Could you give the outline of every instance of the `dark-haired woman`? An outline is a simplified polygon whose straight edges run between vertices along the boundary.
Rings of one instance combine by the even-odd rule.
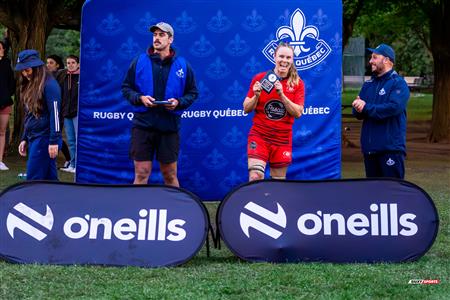
[[[21,72],[20,94],[25,107],[26,114],[24,124],[24,131],[21,142],[19,146],[19,154],[23,156],[27,156],[27,147],[28,149],[27,174],[27,180],[57,180],[56,158],[61,144],[61,134],[59,117],[61,97],[61,93],[60,88],[57,82],[47,69],[44,63],[39,57],[39,53],[35,49],[21,51],[18,56],[18,61],[14,69]]]
[[[9,115],[11,114],[13,102],[12,97],[14,93],[15,89],[15,83],[14,74],[11,66],[11,62],[6,56],[7,49],[7,45],[2,41],[0,41],[0,171],[5,171],[10,169],[4,164],[3,159],[6,141],[6,130],[8,125],[9,119]]]

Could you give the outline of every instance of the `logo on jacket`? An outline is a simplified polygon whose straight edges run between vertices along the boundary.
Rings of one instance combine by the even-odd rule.
[[[283,209],[279,203],[277,203],[277,211],[276,213],[269,210],[252,202],[248,202],[244,208],[262,218],[267,221],[284,229],[287,223],[286,215]],[[282,235],[281,231],[270,226],[261,221],[258,220],[243,212],[240,215],[240,226],[245,235],[250,238],[249,228],[252,228],[274,239],[278,239]]]
[[[310,25],[306,26],[306,19],[304,14],[298,7],[291,16],[290,21],[290,26],[283,26],[279,27],[276,33],[276,40],[272,40],[262,51],[266,58],[275,64],[274,57],[275,50],[280,42],[285,42],[290,44],[294,49],[294,64],[298,70],[305,70],[314,67],[323,61],[332,51],[330,46],[323,40],[319,38],[319,30],[314,26]]]
[[[286,114],[286,109],[284,105],[281,101],[277,100],[271,100],[265,104],[264,109],[266,115],[268,119],[273,120],[278,120],[283,118]]]
[[[395,163],[395,161],[390,158],[389,158],[386,163],[386,165],[391,166],[393,166]]]
[[[386,93],[383,87],[379,92],[379,95],[385,95]]]
[[[184,72],[182,68],[180,69],[177,71],[176,70],[176,75],[180,78],[184,78]]]
[[[39,241],[43,240],[47,235],[47,234],[42,231],[34,226],[23,220],[14,214],[9,212],[6,223],[8,232],[10,236],[14,239],[14,232],[16,228],[20,230]],[[52,211],[47,204],[46,207],[46,211],[45,215],[43,215],[31,208],[21,202],[14,206],[14,210],[20,213],[37,224],[43,227],[49,231],[52,229],[54,220]]]

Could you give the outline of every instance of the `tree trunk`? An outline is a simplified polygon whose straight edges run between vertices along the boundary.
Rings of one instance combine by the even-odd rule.
[[[433,100],[433,107],[431,129],[428,138],[430,142],[448,142],[450,135],[450,44],[447,42],[450,35],[450,24],[448,21],[450,17],[450,5],[444,0],[442,0],[438,3],[432,6],[430,18],[431,47],[434,63],[434,77]]]
[[[13,27],[8,27],[11,41],[12,58],[15,63],[18,53],[19,52],[25,49],[35,49],[39,51],[43,60],[45,56],[45,44],[48,36],[51,30],[48,20],[47,5],[47,0],[34,0],[33,5],[24,6],[19,9],[21,10],[12,12],[11,17],[16,21]],[[23,124],[23,119],[24,115],[23,104],[20,98],[20,87],[18,83],[15,97],[14,116],[14,124],[13,131],[12,146],[16,147],[20,141]],[[20,74],[16,73],[16,78],[20,79]]]

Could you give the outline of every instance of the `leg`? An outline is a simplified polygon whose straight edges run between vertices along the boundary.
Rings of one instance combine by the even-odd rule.
[[[57,180],[56,161],[55,159],[51,159],[48,152],[49,138],[44,136],[35,139],[29,143],[28,148],[27,175],[27,180]]]
[[[75,168],[75,164],[76,146],[75,130],[74,126],[73,119],[69,118],[65,118],[64,121],[64,127],[66,132],[68,147],[69,145],[70,155],[71,156],[70,167],[71,167]]]
[[[177,162],[170,163],[166,164],[160,162],[160,167],[164,180],[164,184],[172,186],[179,187],[179,182],[177,176]]]
[[[151,173],[152,167],[152,161],[154,156],[153,141],[155,134],[146,130],[137,127],[133,127],[131,133],[131,142],[129,156],[134,162],[135,173],[134,184],[147,184]]]
[[[287,165],[286,167],[276,168],[271,167],[270,170],[270,174],[272,179],[286,180],[287,167],[288,169]]]
[[[159,162],[162,175],[164,179],[164,184],[172,186],[179,187],[179,183],[177,175],[177,163],[179,151],[179,133],[161,133],[157,149],[156,157]]]
[[[151,173],[152,166],[152,162],[150,161],[134,161],[135,173],[135,178],[133,184],[147,184],[148,182],[149,177]]]
[[[249,157],[248,160],[249,180],[250,181],[260,180],[264,179],[265,173],[266,162],[262,160],[254,158]]]
[[[399,153],[394,153],[392,154],[385,154],[381,156],[380,157],[380,165],[383,177],[387,177],[394,178],[404,179],[405,169],[404,164],[404,160],[405,156],[403,154]]]
[[[6,129],[8,125],[9,118],[9,114],[0,114],[0,162],[2,162],[4,153],[4,150],[6,142]]]
[[[379,161],[379,155],[374,154],[368,155],[369,154],[364,154],[364,161],[366,176],[367,178],[376,177],[382,177],[382,172],[380,168]]]
[[[61,151],[63,154],[66,161],[70,162],[71,160],[71,158],[69,150],[67,143],[63,140],[62,143]]]

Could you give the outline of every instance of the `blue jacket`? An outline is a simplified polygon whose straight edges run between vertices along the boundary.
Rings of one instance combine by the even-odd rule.
[[[406,153],[406,109],[408,100],[410,95],[408,87],[404,79],[397,74],[393,69],[380,77],[374,76],[369,80],[365,82],[358,96],[367,103],[360,114],[353,108],[353,114],[358,119],[363,119],[361,135],[361,148],[363,153],[368,154],[372,153],[395,152]]]
[[[35,117],[32,113],[27,110],[24,123],[24,131],[22,136],[22,140],[30,141],[38,137],[45,136],[49,136],[49,144],[54,145],[59,144],[61,140],[60,115],[61,92],[59,85],[53,77],[49,77],[45,84],[43,96],[43,108],[38,118]]]
[[[146,109],[142,113],[140,110],[134,114],[133,126],[147,129],[153,129],[165,132],[177,132],[180,128],[180,122],[181,116],[172,112],[161,106],[157,106]],[[170,49],[172,55],[161,61],[159,54],[153,54],[152,49],[149,49],[148,56],[151,61],[153,82],[153,94],[151,96],[157,100],[166,100],[166,88],[172,65],[176,58],[174,50]],[[130,103],[136,106],[143,106],[139,98],[141,96],[146,94],[139,89],[135,78],[136,72],[136,67],[139,56],[132,61],[122,85],[122,94]],[[185,83],[183,96],[176,98],[180,102],[175,110],[180,110],[188,108],[195,100],[198,96],[198,92],[193,71],[190,65],[186,62]]]

